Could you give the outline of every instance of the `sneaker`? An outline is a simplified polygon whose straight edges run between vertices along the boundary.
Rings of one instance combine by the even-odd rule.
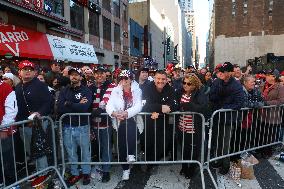
[[[108,172],[103,172],[102,179],[102,183],[106,183],[110,181],[110,173]]]
[[[129,180],[130,170],[130,169],[126,170],[123,170],[123,173],[122,180]]]
[[[83,185],[87,185],[90,184],[91,179],[90,178],[90,174],[83,174]]]
[[[77,183],[82,177],[82,175],[75,176],[71,175],[73,176],[70,176],[67,182],[68,186],[70,187]]]
[[[135,156],[133,155],[128,155],[127,160],[128,163],[132,163],[136,161]]]

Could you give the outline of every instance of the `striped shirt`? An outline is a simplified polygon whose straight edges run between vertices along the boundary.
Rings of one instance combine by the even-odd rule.
[[[193,116],[191,115],[181,115],[179,121],[179,128],[182,132],[191,133],[195,133],[194,124]],[[186,103],[190,102],[191,98],[191,96],[192,95],[188,96],[185,94],[183,94],[180,101],[181,105],[182,103]]]

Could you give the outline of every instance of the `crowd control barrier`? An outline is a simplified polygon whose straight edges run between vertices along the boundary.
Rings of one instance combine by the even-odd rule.
[[[12,186],[16,186],[27,181],[35,178],[38,176],[44,175],[47,171],[51,170],[55,171],[63,187],[67,187],[57,169],[57,158],[55,148],[55,139],[54,124],[52,119],[48,117],[42,117],[36,121],[28,120],[20,121],[5,125],[0,125],[0,182],[2,187],[7,188],[11,188]],[[44,143],[39,144],[35,144],[39,141],[45,141],[44,145],[45,149],[38,148]],[[47,136],[44,138],[38,138],[39,134],[44,134]],[[38,129],[34,129],[37,127]]]
[[[216,188],[217,188],[217,184],[209,168],[209,164],[216,161],[222,162],[223,166],[229,166],[230,161],[230,157],[239,155],[245,152],[249,152],[279,144],[283,144],[283,105],[279,106],[267,106],[257,109],[244,108],[240,110],[232,110],[222,109],[214,112],[211,117],[209,126],[209,130],[208,153],[204,168],[208,171],[211,178]]]
[[[70,113],[62,115],[59,121],[59,127],[62,163],[62,176],[69,167],[72,171],[77,170],[80,164],[82,170],[90,170],[90,165],[101,165],[103,169],[109,169],[110,165],[141,164],[194,164],[200,170],[202,183],[202,187],[205,188],[203,169],[204,160],[205,120],[202,114],[190,112],[176,112],[168,114],[160,114],[157,119],[151,119],[152,113],[140,113],[136,116],[125,121],[119,121],[111,118],[106,114],[102,114],[98,117],[93,117],[88,113]],[[189,133],[183,132],[178,126],[180,119],[184,116],[191,120],[194,125],[194,133]],[[133,155],[130,161],[128,155]],[[79,146],[82,150],[77,150]]]

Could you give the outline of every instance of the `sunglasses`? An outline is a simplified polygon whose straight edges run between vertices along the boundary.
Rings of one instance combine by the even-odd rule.
[[[123,76],[118,78],[120,79],[118,80],[128,80],[129,78],[130,77]]]
[[[183,85],[191,86],[192,84],[188,82],[183,82]]]

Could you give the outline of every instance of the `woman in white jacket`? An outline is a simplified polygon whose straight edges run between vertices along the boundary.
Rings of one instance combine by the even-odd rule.
[[[133,80],[133,76],[130,71],[126,70],[122,70],[118,77],[118,86],[114,88],[112,92],[108,102],[106,106],[106,110],[108,114],[112,117],[113,125],[114,129],[118,131],[118,139],[119,161],[122,162],[128,162],[128,164],[122,164],[123,172],[122,180],[128,180],[130,174],[129,163],[136,161],[134,154],[136,154],[135,149],[136,151],[137,126],[134,116],[140,112],[142,108],[142,93],[137,82]]]

